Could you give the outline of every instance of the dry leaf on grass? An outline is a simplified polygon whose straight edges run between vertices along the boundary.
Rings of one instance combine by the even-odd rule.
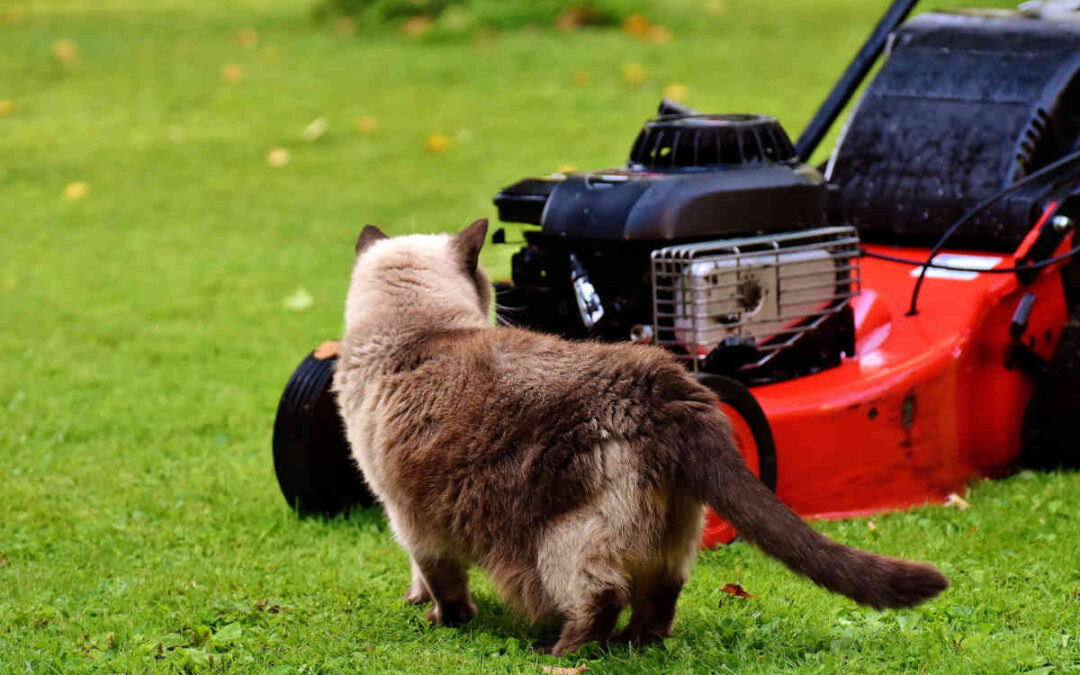
[[[687,87],[682,84],[671,84],[664,88],[663,92],[663,96],[675,102],[681,102],[685,100],[687,93]]]
[[[753,598],[754,596],[746,591],[738,584],[728,583],[721,590],[722,592],[736,597]]]
[[[440,133],[436,133],[429,136],[426,140],[426,150],[430,153],[436,154],[444,152],[451,146],[451,140],[444,134]]]
[[[14,108],[13,102],[9,100],[0,100],[0,117],[4,117],[10,114]]]
[[[328,122],[322,117],[317,117],[306,127],[302,133],[303,139],[309,142],[314,142],[324,135],[328,128]]]
[[[290,155],[287,149],[283,148],[275,148],[268,153],[266,161],[269,166],[275,168],[281,168],[288,164],[290,160]]]
[[[589,670],[587,665],[584,664],[574,667],[542,666],[541,671],[550,675],[579,675],[584,672]]]
[[[877,527],[873,520],[869,520],[871,521],[867,521],[867,526],[870,531],[877,531]]]
[[[946,506],[954,507],[960,510],[967,510],[971,505],[957,493],[950,493],[947,497],[945,503]]]
[[[66,200],[75,201],[83,198],[89,193],[89,187],[87,183],[81,181],[77,181],[68,184],[65,188],[63,195]]]
[[[354,121],[354,125],[359,132],[367,134],[373,133],[379,129],[379,121],[377,118],[369,116],[358,116]]]
[[[67,64],[73,63],[76,59],[78,55],[78,49],[75,43],[67,39],[62,39],[54,42],[52,46],[52,52],[55,58],[61,62]]]
[[[0,568],[6,568],[8,564],[8,562],[5,554],[1,553],[0,554]]]
[[[223,66],[221,70],[221,77],[226,81],[232,83],[238,83],[243,77],[243,71],[240,65],[230,63]]]
[[[292,311],[301,312],[306,310],[312,306],[314,299],[306,289],[301,286],[297,288],[294,292],[283,300],[283,306]]]
[[[258,44],[258,36],[256,30],[252,28],[244,28],[234,32],[234,38],[239,45],[246,49],[252,49]]]
[[[421,14],[410,18],[402,27],[402,31],[406,36],[416,38],[421,37],[429,32],[432,28],[433,22],[430,17]]]
[[[578,70],[573,73],[573,82],[578,85],[582,85],[587,84],[590,80],[590,76],[588,72],[582,70]]]

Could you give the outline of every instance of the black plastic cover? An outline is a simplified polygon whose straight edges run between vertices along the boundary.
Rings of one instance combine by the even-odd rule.
[[[832,203],[832,220],[856,224],[865,240],[929,245],[969,209],[1016,180],[1048,164],[1074,148],[1080,131],[1080,23],[1053,22],[1010,15],[929,13],[909,21],[894,34],[887,60],[857,105],[830,162],[826,177],[837,186]],[[968,224],[950,240],[950,246],[1011,251],[1019,244],[1041,210],[1045,189],[1036,186],[1017,191]]]

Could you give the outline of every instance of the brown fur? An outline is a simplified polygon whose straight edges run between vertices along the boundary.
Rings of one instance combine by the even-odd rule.
[[[621,609],[632,606],[631,622],[615,639],[641,644],[670,634],[677,600],[696,552],[705,503],[734,522],[745,537],[816,583],[874,607],[907,607],[939,593],[948,583],[934,567],[880,556],[838,545],[803,523],[751,474],[734,447],[726,418],[716,407],[716,398],[661,349],[628,344],[575,343],[518,329],[489,326],[490,285],[475,262],[488,225],[479,220],[457,236],[415,236],[389,239],[366,228],[361,236],[346,311],[346,328],[334,383],[354,457],[385,507],[394,532],[413,559],[413,583],[405,599],[417,603],[434,600],[428,619],[452,625],[475,615],[464,570],[473,563],[486,570],[505,599],[533,620],[556,619],[564,624],[553,654],[570,653],[586,641],[608,639]]]

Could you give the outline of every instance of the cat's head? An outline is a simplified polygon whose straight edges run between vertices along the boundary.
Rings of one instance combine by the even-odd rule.
[[[489,227],[487,219],[479,219],[456,234],[389,236],[373,225],[364,226],[356,242],[356,255],[345,315],[347,327],[376,321],[407,321],[410,317],[435,326],[449,322],[454,325],[478,321],[488,325],[491,299],[491,283],[477,261]]]

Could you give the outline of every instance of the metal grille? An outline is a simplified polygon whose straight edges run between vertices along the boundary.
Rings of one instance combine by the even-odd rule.
[[[693,363],[693,370],[723,339],[742,338],[753,342],[762,357],[748,367],[762,366],[782,350],[794,345],[801,336],[815,329],[829,316],[841,310],[860,291],[859,240],[855,227],[837,226],[776,235],[712,241],[663,248],[652,252],[653,334],[657,343],[672,345]]]

